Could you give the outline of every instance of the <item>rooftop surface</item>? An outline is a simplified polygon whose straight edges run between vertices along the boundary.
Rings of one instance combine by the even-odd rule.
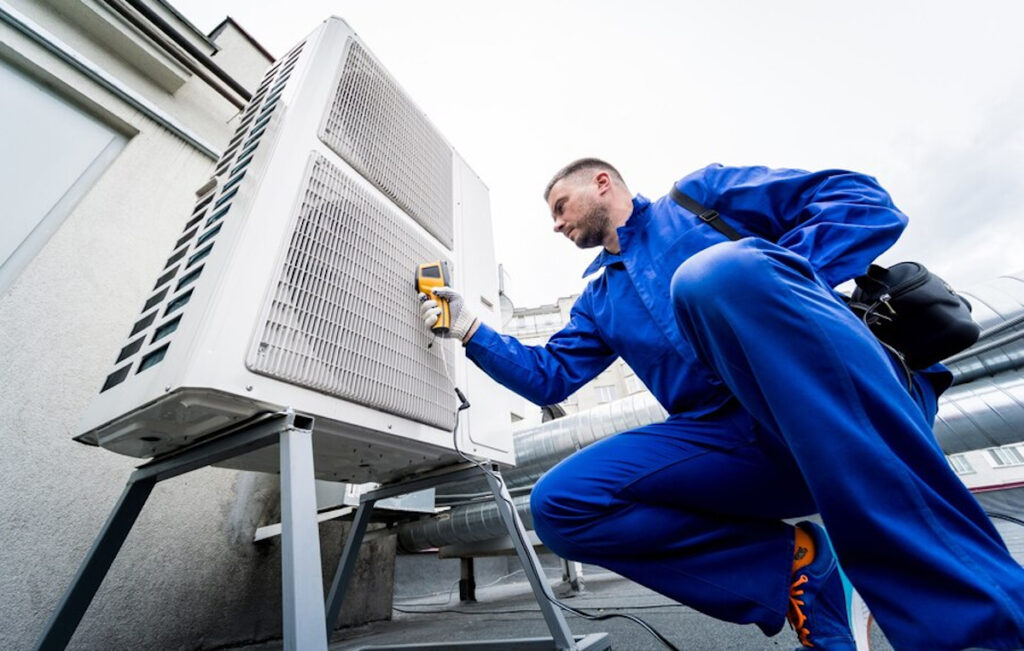
[[[476,603],[460,603],[457,586],[447,586],[438,592],[402,599],[396,596],[392,620],[337,631],[332,638],[331,651],[354,651],[368,647],[545,637],[550,636],[536,602],[521,571],[490,586],[476,588]],[[753,625],[744,626],[725,623],[695,611],[610,572],[585,566],[585,590],[577,596],[559,597],[568,605],[594,614],[625,613],[640,617],[684,651],[748,651],[798,648],[796,637],[787,625],[777,636],[767,638]],[[601,632],[609,633],[613,649],[621,651],[657,651],[667,648],[635,623],[622,618],[600,621],[589,621],[568,613],[565,618],[575,636]],[[872,651],[888,651],[892,649],[877,626],[872,629]],[[282,648],[280,642],[247,647],[251,651],[275,651]],[[553,584],[558,582],[558,569],[546,568]]]
[[[395,594],[391,620],[335,631],[330,646],[331,651],[355,651],[366,648],[546,637],[551,636],[516,557],[475,558],[476,602],[460,602],[458,584],[460,572],[459,559],[440,559],[432,552],[397,556],[395,571]],[[602,568],[584,564],[582,573],[584,590],[573,596],[561,579],[561,561],[551,554],[540,554],[540,562],[557,597],[571,607],[593,614],[623,613],[641,618],[684,651],[757,651],[799,648],[795,634],[787,625],[776,636],[765,637],[756,626],[730,624],[702,614]],[[622,618],[591,622],[567,612],[566,621],[574,636],[608,632],[613,650],[622,651],[661,651],[667,648],[637,624]],[[992,520],[1014,557],[1024,565],[1024,521]],[[871,651],[893,650],[878,625],[872,627]],[[280,640],[246,647],[247,651],[276,651],[283,648]],[[1007,490],[1005,498],[1018,504],[1018,495]],[[986,506],[991,510],[1006,511],[994,502]]]

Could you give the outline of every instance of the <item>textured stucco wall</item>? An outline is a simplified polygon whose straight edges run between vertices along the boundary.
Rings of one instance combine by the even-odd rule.
[[[194,190],[207,180],[215,165],[212,160],[10,30],[0,29],[0,54],[28,66],[41,81],[127,135],[125,148],[0,299],[0,512],[4,524],[0,544],[0,649],[27,649],[37,637],[139,461],[72,442],[81,413],[98,390],[195,203]],[[204,468],[157,486],[71,642],[72,649],[195,649],[279,637],[281,627],[279,542],[252,543],[255,526],[279,520],[277,476]],[[226,143],[234,126],[235,108],[193,78],[176,95],[158,102],[174,110],[175,117],[215,145]],[[358,596],[342,621],[352,623],[389,617],[394,552],[393,540],[381,539],[364,550],[373,565],[362,566],[353,593]],[[67,42],[76,42],[106,69],[118,69],[113,60],[105,61],[103,50],[43,7],[18,2]],[[342,546],[342,524],[321,525],[326,573],[331,571]]]
[[[240,32],[233,23],[228,22],[216,35],[214,41],[220,49],[212,58],[215,64],[219,66],[248,88],[256,88],[261,81],[264,73],[272,62],[265,54],[252,47],[247,36]],[[274,53],[276,57],[284,53]]]

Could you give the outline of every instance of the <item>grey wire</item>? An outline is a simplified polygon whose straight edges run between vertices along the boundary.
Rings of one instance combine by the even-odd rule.
[[[503,575],[491,582],[483,585],[475,586],[480,589],[492,587],[505,580],[520,573],[524,573],[524,569],[519,569],[507,574]],[[452,588],[448,592],[448,600],[444,602],[417,604],[414,605],[427,607],[432,606],[441,606],[446,605],[451,602],[451,597],[455,589],[459,585],[460,581],[456,581]],[[404,602],[424,597],[435,596],[438,592],[431,592],[418,595],[410,595],[396,596],[395,600]],[[541,568],[547,572],[553,571],[559,572],[561,568]]]

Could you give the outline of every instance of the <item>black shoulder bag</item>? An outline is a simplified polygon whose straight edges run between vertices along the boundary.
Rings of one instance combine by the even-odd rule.
[[[898,353],[908,369],[923,369],[971,346],[978,340],[981,328],[971,317],[971,304],[944,281],[917,262],[900,262],[888,268],[872,264],[867,273],[854,279],[857,286],[846,300],[848,307],[857,314],[881,342]],[[725,221],[717,211],[706,208],[673,186],[670,196],[678,204],[732,240],[741,240],[741,235]]]

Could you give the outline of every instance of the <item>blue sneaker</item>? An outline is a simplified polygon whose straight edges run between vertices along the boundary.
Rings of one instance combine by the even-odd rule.
[[[824,529],[812,522],[802,522],[797,525],[810,535],[815,544],[816,554],[813,562],[794,573],[790,593],[790,600],[787,617],[803,647],[813,647],[830,651],[868,651],[871,617],[866,605],[854,589],[838,565],[835,555]]]

